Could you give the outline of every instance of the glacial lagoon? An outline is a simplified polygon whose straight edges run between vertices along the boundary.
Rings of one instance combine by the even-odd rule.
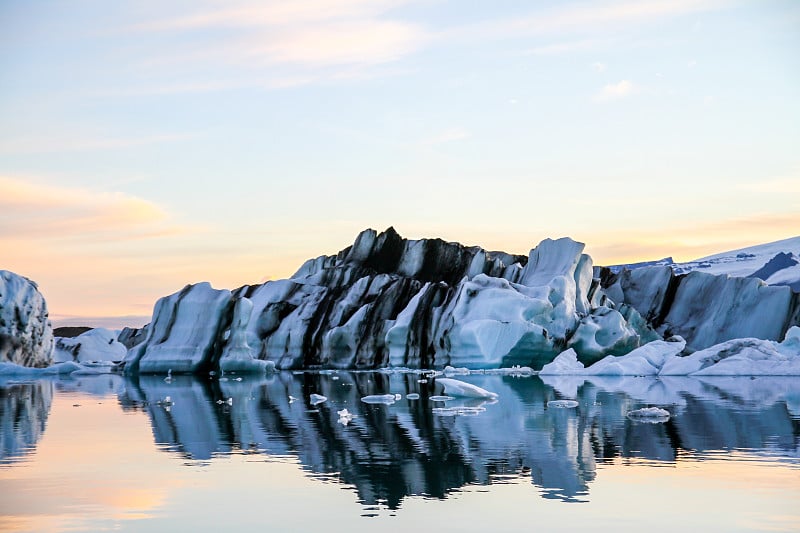
[[[796,531],[800,529],[800,388],[797,378],[661,378],[551,377],[474,374],[454,377],[498,394],[498,400],[462,399],[434,400],[441,392],[434,379],[418,373],[342,372],[282,372],[260,377],[228,375],[220,377],[99,375],[45,380],[0,382],[0,530],[19,531],[387,531],[570,531],[574,530],[663,531]],[[629,416],[634,410],[656,406],[669,412],[667,419]],[[383,395],[383,401],[365,403],[360,398]],[[327,398],[314,405],[312,394]]]

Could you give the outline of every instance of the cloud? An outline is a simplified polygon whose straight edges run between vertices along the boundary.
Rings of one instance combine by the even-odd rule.
[[[21,137],[0,141],[0,153],[10,153],[19,154],[65,152],[122,149],[147,145],[182,141],[196,138],[200,135],[193,133],[176,133],[135,137],[86,137],[65,135],[61,136],[37,137]]]
[[[630,80],[622,80],[617,83],[605,85],[601,91],[594,98],[599,101],[605,101],[621,99],[626,97],[634,93],[636,89],[635,85]]]
[[[428,39],[427,33],[418,25],[387,16],[386,11],[410,2],[394,0],[342,0],[335,2],[316,0],[302,0],[295,2],[265,2],[253,5],[233,5],[224,9],[197,12],[172,18],[166,18],[135,24],[127,29],[137,32],[156,32],[184,34],[204,31],[204,45],[193,41],[190,46],[176,49],[172,52],[161,50],[157,58],[147,62],[145,66],[213,62],[241,67],[258,69],[271,66],[293,66],[304,69],[345,65],[373,65],[395,61],[419,49]],[[320,76],[311,76],[313,81]]]
[[[83,189],[41,184],[10,177],[0,177],[0,189],[3,193],[0,197],[0,240],[12,239],[58,239],[98,239],[104,237],[119,240],[149,238],[180,233],[182,229],[169,223],[167,213],[160,207],[143,199],[117,192],[103,192]]]
[[[595,50],[600,47],[607,45],[615,41],[611,39],[583,39],[552,43],[538,46],[522,53],[528,55],[547,56],[564,54],[574,52]]]
[[[424,140],[421,144],[428,145],[433,145],[445,143],[462,140],[470,137],[470,132],[462,128],[449,128],[434,136]]]
[[[596,33],[598,29],[605,30],[654,21],[661,21],[667,18],[722,8],[731,4],[730,0],[649,0],[605,3],[591,2],[578,6],[572,4],[551,9],[541,10],[519,17],[483,22],[469,26],[455,28],[449,32],[453,36],[461,34],[465,37],[501,38],[521,35],[525,36],[571,32],[576,33]]]

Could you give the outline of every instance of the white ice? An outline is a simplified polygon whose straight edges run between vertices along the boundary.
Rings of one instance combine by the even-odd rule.
[[[313,393],[312,393],[309,398],[310,404],[313,406],[326,402],[328,398],[325,396],[319,394]]]
[[[486,398],[495,399],[499,397],[495,392],[490,392],[475,385],[458,380],[449,378],[439,378],[435,381],[443,386],[445,394],[453,397]]]
[[[82,363],[103,361],[112,362],[122,361],[126,356],[127,348],[117,340],[119,332],[101,328],[94,328],[75,337],[71,338],[56,337],[56,345],[53,356],[55,362],[75,361]]]
[[[361,401],[368,404],[381,404],[390,405],[396,403],[396,398],[394,394],[384,394],[380,395],[369,395],[361,398]]]
[[[559,408],[568,409],[578,407],[579,403],[574,400],[564,399],[566,400],[552,400],[547,402],[547,407],[552,408]]]

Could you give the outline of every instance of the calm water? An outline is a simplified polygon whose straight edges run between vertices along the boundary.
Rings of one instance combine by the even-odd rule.
[[[439,389],[416,374],[339,373],[280,373],[264,379],[209,379],[146,377],[131,380],[112,375],[29,382],[0,382],[0,530],[51,531],[188,531],[215,530],[326,531],[497,531],[598,529],[675,531],[800,531],[800,383],[795,378],[549,379],[487,375],[456,376],[499,394],[498,402],[429,400]],[[656,405],[671,412],[668,422],[648,423],[626,417],[631,410]],[[369,405],[359,400],[368,394],[401,394],[402,399],[391,405]],[[576,408],[555,408],[549,400],[577,399]],[[308,400],[313,392],[329,398],[315,407]],[[346,407],[355,416],[348,422],[336,413]]]

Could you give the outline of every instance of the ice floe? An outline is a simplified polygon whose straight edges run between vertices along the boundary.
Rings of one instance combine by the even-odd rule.
[[[446,395],[455,397],[484,398],[496,399],[498,396],[496,393],[488,391],[475,385],[462,381],[449,378],[439,378],[435,381],[444,387],[444,391]]]
[[[579,402],[574,400],[566,399],[560,400],[551,400],[547,402],[547,408],[555,408],[566,409],[575,408],[579,406]]]
[[[394,404],[397,400],[394,394],[384,394],[380,395],[369,395],[361,398],[362,402],[370,404],[382,404],[389,405]]]
[[[759,375],[781,376],[800,375],[800,327],[794,326],[787,333],[783,342],[772,341],[752,338],[735,339],[723,342],[688,355],[681,355],[686,342],[678,336],[665,341],[653,341],[623,356],[609,356],[587,367],[577,360],[577,354],[571,349],[564,351],[551,363],[545,365],[539,373],[541,377],[553,375],[594,376],[641,376],[698,375],[754,376]]]
[[[627,417],[633,419],[653,423],[657,423],[666,422],[671,416],[668,410],[656,407],[650,407],[646,408],[642,408],[631,411],[627,413]]]

